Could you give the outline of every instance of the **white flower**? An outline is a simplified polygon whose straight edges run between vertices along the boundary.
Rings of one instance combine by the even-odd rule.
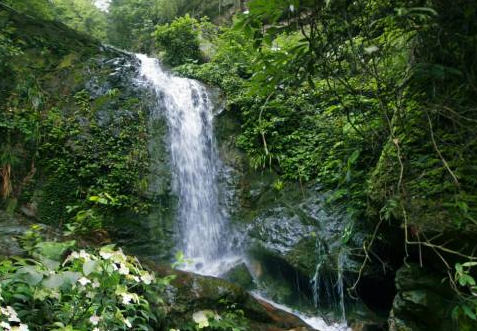
[[[137,302],[139,301],[139,298],[137,294],[125,292],[124,293],[120,293],[120,294],[122,297],[122,303],[125,305],[127,305],[131,303],[132,301]]]
[[[246,15],[247,15],[251,12],[248,10],[247,10],[242,13]]]
[[[122,303],[125,305],[130,304],[131,300],[132,302],[133,296],[131,294],[127,293],[123,293],[121,294],[122,298]]]
[[[1,322],[0,325],[0,327],[4,328],[2,329],[10,330],[11,328],[10,324],[6,322]]]
[[[129,274],[128,276],[127,274],[127,279],[132,280],[133,280],[137,283],[138,283],[142,280],[137,276],[133,275]]]
[[[129,274],[129,268],[125,266],[125,265],[121,263],[120,265],[119,272],[118,270],[119,274],[125,275]]]
[[[124,321],[125,325],[129,328],[133,327],[132,326],[131,322],[127,319],[122,320]]]
[[[295,10],[295,8],[293,4],[292,3],[289,7],[291,12],[294,12]]]
[[[194,322],[198,324],[198,328],[201,329],[209,326],[208,318],[205,311],[198,311],[193,314],[193,318]]]
[[[11,315],[15,315],[16,317],[17,313],[11,306],[7,306],[6,309],[6,315],[13,316]],[[3,313],[3,310],[2,311]]]
[[[100,284],[98,280],[96,279],[95,278],[92,284],[92,287],[95,288],[101,287],[100,286]]]
[[[20,324],[19,326],[15,326],[10,328],[7,328],[7,330],[16,331],[29,331],[29,329],[27,325],[25,324]]]
[[[97,326],[101,319],[101,317],[100,317],[95,314],[93,315],[89,318],[89,320],[91,324]]]
[[[145,273],[141,276],[141,280],[147,285],[150,285],[151,283],[154,279],[154,277],[150,274],[146,272],[147,273]]]
[[[70,261],[74,260],[79,258],[80,256],[78,252],[75,251],[71,253],[64,261],[62,265],[64,266],[65,265]]]
[[[78,279],[78,282],[83,286],[84,286],[88,284],[92,282],[87,278],[85,277],[80,277],[82,278]]]
[[[95,294],[94,292],[90,291],[89,290],[86,294],[86,297],[90,299],[94,298]]]
[[[2,313],[4,313],[7,317],[8,315],[8,321],[13,322],[20,322],[20,320],[17,315],[17,313],[11,306],[7,306],[6,309],[6,314],[2,309]]]
[[[87,251],[83,250],[80,250],[79,256],[84,259],[86,260],[90,260],[91,259],[91,255],[85,252]]]
[[[120,248],[119,250],[112,255],[112,260],[116,263],[122,263],[126,262],[127,258],[124,254]]]
[[[99,328],[95,327],[92,331],[99,331]]]
[[[110,259],[114,254],[115,253],[104,252],[106,251],[100,251],[100,253],[99,253],[102,258],[106,260]]]

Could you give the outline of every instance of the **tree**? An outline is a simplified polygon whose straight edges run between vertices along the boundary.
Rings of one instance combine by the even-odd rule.
[[[188,15],[186,15],[173,21],[172,23],[159,26],[154,34],[157,43],[164,52],[164,61],[173,66],[177,66],[192,61],[201,61],[200,42],[199,38],[200,32],[200,25],[198,21]]]
[[[53,0],[53,6],[52,10],[55,18],[56,19],[79,31],[84,32],[100,40],[104,41],[106,38],[106,18],[105,13],[98,9],[95,5],[93,0]]]

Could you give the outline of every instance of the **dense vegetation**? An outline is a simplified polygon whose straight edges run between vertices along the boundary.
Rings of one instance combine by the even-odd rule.
[[[220,87],[227,97],[227,111],[235,114],[242,127],[235,143],[247,155],[251,169],[258,171],[270,170],[278,174],[277,191],[290,183],[319,183],[329,194],[328,203],[346,203],[352,220],[341,240],[351,250],[360,249],[364,258],[355,275],[356,283],[348,289],[353,295],[364,270],[370,265],[393,264],[392,269],[413,262],[431,267],[452,292],[453,317],[460,330],[474,330],[477,320],[475,236],[477,232],[477,141],[476,137],[477,109],[477,3],[472,1],[416,0],[253,0],[219,3],[207,1],[112,0],[108,12],[100,12],[90,0],[66,1],[29,0],[3,2],[38,18],[54,19],[120,48],[159,55],[176,72]],[[147,170],[145,114],[131,119],[124,113],[123,131],[118,134],[110,127],[92,124],[89,138],[81,140],[79,114],[82,119],[94,122],[93,114],[105,103],[119,98],[126,110],[142,102],[113,88],[94,102],[86,90],[80,89],[69,99],[53,95],[54,85],[47,93],[35,79],[40,73],[12,60],[30,51],[25,42],[35,42],[40,47],[51,47],[40,38],[34,41],[19,37],[7,22],[0,21],[4,32],[0,36],[0,76],[10,78],[0,81],[1,134],[0,161],[4,208],[12,208],[12,198],[28,200],[29,185],[38,162],[42,180],[57,193],[64,186],[63,196],[48,195],[51,205],[39,205],[45,221],[70,223],[69,230],[80,234],[103,230],[103,220],[124,209],[146,212],[150,202],[144,194],[144,175]],[[90,62],[85,68],[80,56],[62,64],[57,61],[50,68],[78,67],[78,87],[85,70],[108,71]],[[356,247],[353,234],[363,230],[368,234],[361,247]],[[10,274],[21,267],[6,263],[0,272]],[[78,137],[77,146],[68,146],[69,136]],[[78,266],[72,265],[60,272],[78,272]],[[69,204],[70,210],[54,208],[56,204]],[[397,244],[393,258],[384,255]],[[103,323],[118,323],[118,316]],[[91,141],[99,145],[99,150],[92,150]],[[58,109],[71,108],[64,116]],[[76,321],[80,326],[88,321],[83,318]],[[81,294],[68,292],[70,299]],[[39,293],[44,299],[52,293]]]
[[[449,274],[448,284],[458,291],[462,300],[460,308],[454,311],[456,317],[463,313],[468,319],[475,319],[476,305],[471,296],[475,288],[472,272],[474,259],[471,246],[451,244],[455,237],[467,238],[476,232],[476,195],[474,178],[470,175],[475,166],[475,86],[474,66],[476,33],[476,5],[465,1],[449,5],[442,2],[357,1],[352,4],[340,1],[305,1],[295,2],[258,0],[249,3],[250,12],[239,16],[232,27],[221,32],[214,42],[217,48],[212,60],[204,65],[186,64],[175,70],[220,86],[227,94],[230,109],[241,112],[242,132],[236,142],[249,156],[251,165],[256,168],[273,168],[286,180],[317,181],[335,190],[330,200],[345,200],[355,218],[355,227],[361,227],[363,222],[376,228],[368,242],[372,244],[383,223],[390,226],[398,225],[404,229],[405,260],[422,259],[422,248],[429,254],[437,254]],[[457,263],[453,272],[452,261],[464,261],[466,266]],[[364,251],[372,249],[365,244]]]

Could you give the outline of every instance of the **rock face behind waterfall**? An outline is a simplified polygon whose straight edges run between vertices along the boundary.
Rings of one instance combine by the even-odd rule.
[[[255,170],[250,168],[247,158],[235,145],[236,138],[240,132],[240,122],[233,111],[224,111],[216,118],[216,130],[220,156],[226,166],[222,178],[222,189],[225,195],[223,202],[231,212],[231,220],[243,235],[251,261],[249,266],[258,283],[269,297],[277,301],[306,310],[314,311],[316,303],[324,310],[337,312],[334,318],[342,313],[346,288],[351,286],[361,266],[361,260],[348,254],[342,249],[345,231],[351,222],[344,203],[327,203],[328,198],[333,192],[322,190],[318,184],[283,183],[280,187],[280,176],[272,169]],[[384,325],[394,294],[393,278],[372,266],[362,276],[365,284],[372,284],[370,288],[379,287],[381,291],[363,299],[372,305],[376,305],[382,316],[367,316],[367,308],[354,307],[356,314],[352,310],[348,320],[361,326],[363,318],[370,320],[363,325],[372,325],[378,330]],[[350,245],[356,247],[362,247],[367,229],[354,229],[355,234]],[[343,284],[339,288],[340,276]]]

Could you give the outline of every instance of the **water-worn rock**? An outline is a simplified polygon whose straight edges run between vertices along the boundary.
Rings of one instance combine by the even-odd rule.
[[[221,183],[224,201],[224,207],[230,210],[232,224],[239,229],[238,233],[247,248],[251,262],[250,266],[259,288],[276,301],[306,310],[314,308],[314,302],[319,302],[321,308],[342,311],[341,299],[346,297],[337,284],[343,284],[343,289],[351,285],[360,271],[361,280],[371,288],[378,286],[387,289],[362,301],[375,302],[380,311],[387,313],[394,295],[393,276],[379,264],[368,263],[368,267],[361,272],[362,258],[359,254],[350,254],[362,249],[367,234],[372,233],[373,229],[365,228],[364,222],[353,222],[348,212],[346,202],[338,202],[331,198],[334,192],[325,190],[317,183],[286,182],[272,169],[251,169],[247,158],[241,150],[236,147],[237,136],[241,133],[240,120],[235,111],[227,110],[217,116],[216,132],[220,155],[225,164]],[[361,297],[361,287],[358,292]]]
[[[16,238],[18,236],[22,235],[29,227],[27,223],[25,223],[1,210],[0,211],[0,257],[24,255],[24,250],[20,246]]]
[[[30,229],[33,224],[30,220],[19,214],[14,213],[10,213],[0,209],[0,257],[21,256],[27,252],[20,246],[18,239],[26,233]],[[60,233],[54,229],[45,225],[38,225],[37,230],[46,240],[55,240],[60,237]]]
[[[255,288],[254,280],[246,264],[243,262],[238,264],[220,277],[230,282],[238,285],[247,290],[251,290]]]
[[[219,314],[227,309],[228,303],[234,303],[235,310],[242,310],[250,330],[259,331],[283,331],[287,330],[304,331],[309,331],[313,330],[297,317],[293,315],[278,309],[265,302],[256,299],[243,289],[224,280],[212,277],[207,277],[180,271],[174,271],[166,267],[156,265],[148,262],[148,266],[160,276],[164,276],[175,275],[175,279],[171,283],[166,292],[166,303],[168,307],[168,327],[173,327],[181,323],[186,323],[190,321],[194,312],[202,310],[210,310],[217,311]]]
[[[446,287],[442,285],[441,277],[435,273],[432,273],[416,264],[401,267],[396,274],[396,285],[398,292],[394,300],[392,311],[389,320],[389,327],[390,331],[446,331],[455,330],[455,325],[450,317],[452,308],[451,302],[455,295]]]

